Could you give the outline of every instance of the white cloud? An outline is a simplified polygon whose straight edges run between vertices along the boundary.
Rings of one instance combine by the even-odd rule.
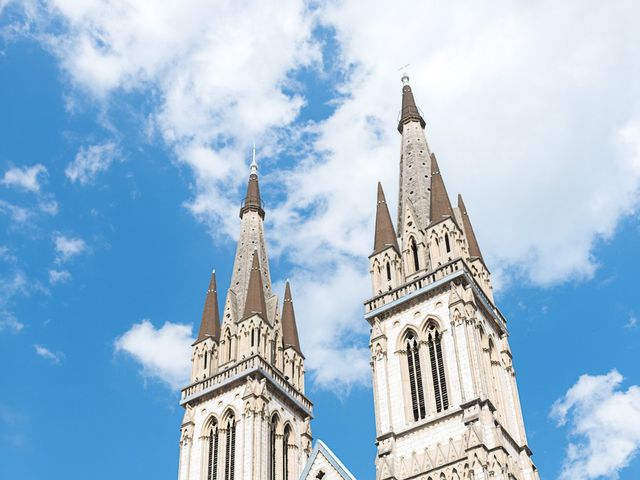
[[[114,347],[116,352],[124,352],[132,356],[142,367],[142,375],[146,378],[154,378],[162,381],[174,389],[180,389],[189,383],[190,369],[191,345],[194,340],[192,336],[192,326],[167,322],[157,330],[149,320],[144,320],[140,323],[135,324],[126,332],[115,340]]]
[[[45,359],[50,361],[55,364],[60,364],[61,361],[64,355],[59,352],[55,353],[43,346],[36,344],[35,343],[34,348],[37,355]]]
[[[68,164],[65,170],[65,174],[72,183],[79,182],[82,186],[93,182],[98,174],[108,169],[113,161],[117,158],[118,154],[116,143],[111,142],[100,144],[80,148],[73,161]]]
[[[21,207],[13,204],[4,200],[0,200],[0,212],[7,214],[13,221],[19,224],[23,224],[32,217],[32,212],[27,208]]]
[[[24,324],[18,320],[10,309],[10,301],[17,295],[23,295],[27,293],[27,281],[25,275],[20,271],[15,271],[12,275],[6,276],[0,276],[0,332],[5,331],[9,331],[15,333],[19,332],[24,328]]]
[[[582,375],[576,384],[569,389],[565,395],[554,404],[551,414],[561,426],[568,425],[570,438],[560,480],[608,478],[618,478],[620,473],[636,456],[640,448],[640,386],[632,385],[625,391],[620,387],[624,377],[618,372],[613,370],[607,374],[598,376]]]
[[[630,314],[626,323],[625,326],[626,329],[636,329],[638,326],[638,318],[633,314],[634,313]]]
[[[32,192],[40,192],[40,185],[39,176],[46,175],[47,171],[46,167],[41,164],[37,164],[33,166],[21,168],[17,167],[13,167],[6,171],[3,177],[0,181],[1,184]]]
[[[88,249],[86,242],[80,238],[67,237],[57,233],[54,238],[55,250],[57,254],[57,262],[60,263],[68,261],[69,259],[87,251]]]
[[[51,201],[43,201],[39,203],[38,207],[40,211],[49,215],[53,216],[57,215],[59,207],[57,202],[53,200],[49,200]]]
[[[70,272],[65,270],[49,270],[48,275],[49,273],[49,282],[53,285],[64,283],[70,281],[72,277]]]

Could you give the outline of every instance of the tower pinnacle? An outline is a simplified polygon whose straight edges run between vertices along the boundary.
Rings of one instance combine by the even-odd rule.
[[[285,347],[290,346],[294,348],[298,353],[302,355],[300,345],[294,311],[289,281],[286,282],[282,319],[283,340]]]
[[[253,254],[251,271],[250,273],[246,299],[244,310],[243,318],[247,318],[255,314],[260,314],[266,321],[267,317],[267,311],[262,278],[257,249]]]
[[[391,220],[385,196],[380,182],[378,182],[376,219],[375,230],[374,249],[374,253],[377,253],[390,246],[395,248],[398,253],[400,252],[395,231]]]
[[[455,221],[453,211],[439,167],[435,155],[431,153],[431,176],[432,174],[431,184],[430,223],[436,223],[446,217],[450,217]]]
[[[212,337],[216,340],[218,340],[220,336],[220,322],[218,304],[215,270],[211,274],[210,284],[207,293],[200,327],[196,343],[208,337]]]

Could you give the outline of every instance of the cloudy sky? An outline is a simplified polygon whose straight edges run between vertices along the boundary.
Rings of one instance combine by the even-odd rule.
[[[176,478],[179,409],[177,392],[185,382],[194,324],[200,315],[211,269],[216,268],[220,284],[228,283],[239,223],[237,213],[247,176],[252,144],[257,144],[272,272],[277,289],[290,277],[308,372],[308,392],[315,404],[314,434],[325,441],[359,478],[373,478],[374,430],[365,323],[361,303],[371,293],[366,258],[372,246],[376,180],[382,181],[393,210],[396,206],[399,144],[400,71],[405,65],[450,193],[462,192],[498,289],[498,302],[508,319],[530,445],[543,479],[640,478],[640,415],[640,299],[635,272],[640,264],[640,56],[640,8],[632,1],[456,2],[247,0],[242,2],[130,0],[0,0],[0,477],[25,479],[90,478]]]

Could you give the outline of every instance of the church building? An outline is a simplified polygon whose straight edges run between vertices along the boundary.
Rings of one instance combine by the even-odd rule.
[[[402,107],[398,128],[401,138],[398,212],[395,228],[388,209],[382,186],[378,183],[374,245],[369,260],[373,294],[364,304],[364,316],[371,328],[370,344],[376,431],[376,480],[539,480],[538,473],[531,460],[508,339],[507,321],[494,303],[491,279],[461,195],[453,208],[438,163],[425,138],[425,121],[416,105],[407,75],[402,78]],[[355,480],[349,470],[321,440],[313,442],[311,429],[312,403],[305,394],[304,357],[299,340],[291,287],[287,281],[282,303],[272,289],[264,230],[265,211],[261,200],[254,152],[245,199],[240,210],[241,226],[231,280],[220,319],[215,271],[211,277],[198,336],[193,345],[191,383],[182,390],[181,404],[185,409],[180,436],[179,480]]]

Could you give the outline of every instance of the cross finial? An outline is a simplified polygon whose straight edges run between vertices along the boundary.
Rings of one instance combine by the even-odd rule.
[[[256,174],[257,176],[257,168],[258,170],[256,159],[256,153],[255,142],[253,145],[253,149],[252,162],[250,166],[251,171],[250,173],[252,174]]]
[[[408,63],[398,69],[398,71],[402,71],[402,76],[401,78],[403,85],[409,85],[409,76],[407,72],[407,68],[411,65]]]

